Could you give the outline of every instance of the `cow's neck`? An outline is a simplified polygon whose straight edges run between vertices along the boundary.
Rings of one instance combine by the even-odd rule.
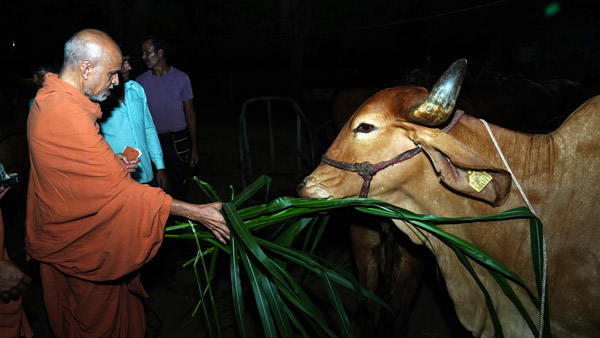
[[[512,131],[490,124],[490,129],[515,177],[518,181],[528,199],[536,210],[541,207],[540,203],[545,199],[554,186],[558,183],[553,176],[556,169],[554,165],[554,144],[552,135],[537,135]],[[501,157],[493,143],[492,138],[481,121],[470,116],[466,116],[454,136],[460,141],[479,154],[490,163],[499,168],[506,169]],[[489,209],[484,211],[495,213],[519,206],[526,206],[523,198],[513,182],[509,198],[505,204],[499,207]]]
[[[390,202],[416,212],[451,217],[492,215],[508,209],[525,205],[516,188],[512,188],[508,200],[504,205],[495,208],[488,204],[459,194],[442,185],[427,156],[422,153],[415,161],[414,165],[429,168],[423,173],[425,181],[406,182],[407,188],[402,190],[415,193],[394,194],[397,200]],[[529,227],[526,219],[503,223],[474,223],[439,226],[443,230],[453,234],[485,250],[491,256],[499,259],[502,264],[511,268],[526,281],[530,289],[534,290],[533,271],[530,267]],[[478,289],[469,273],[460,266],[453,253],[447,246],[432,236],[415,231],[413,227],[400,221],[396,221],[397,226],[414,241],[428,246],[434,254],[446,281],[449,293],[454,301],[459,318],[465,327],[478,335],[493,336],[493,327],[483,320],[487,313],[485,302],[477,291]],[[532,202],[538,203],[540,191],[536,182],[544,177],[532,177],[534,172],[538,175],[547,170],[548,163],[544,160],[548,155],[548,142],[545,137],[509,131],[495,126],[490,126],[509,164]],[[505,168],[482,122],[466,115],[450,134],[477,153],[494,166]],[[505,317],[502,322],[507,336],[518,336],[527,330],[522,321],[517,317]],[[477,273],[489,290],[495,290],[494,282],[481,267],[476,266]],[[505,305],[502,294],[498,292],[493,295],[495,303],[504,309],[513,305]],[[532,160],[523,154],[539,154],[541,160],[534,163],[528,163]],[[518,289],[520,299],[526,299],[525,295]],[[511,254],[506,254],[507,248],[511,248]],[[532,310],[532,305],[527,302],[526,306]],[[487,233],[493,233],[493,236],[483,236]],[[467,295],[473,299],[464,299]]]

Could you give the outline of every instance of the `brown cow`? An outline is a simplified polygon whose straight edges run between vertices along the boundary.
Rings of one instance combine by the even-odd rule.
[[[458,60],[442,77],[430,93],[419,87],[400,87],[383,90],[371,97],[350,119],[326,153],[327,158],[348,163],[381,163],[419,145],[424,151],[407,160],[385,168],[372,178],[368,196],[420,213],[450,217],[479,216],[493,214],[524,205],[524,200],[507,171],[482,121],[466,115],[447,134],[435,127],[444,124],[452,114],[466,65],[466,60]],[[596,182],[600,174],[600,96],[589,100],[571,114],[558,130],[550,134],[536,135],[517,132],[490,125],[491,130],[509,165],[544,226],[547,249],[548,276],[547,287],[553,334],[557,337],[594,337],[600,332],[600,317],[596,312],[600,297],[600,256],[596,248],[600,236],[597,229],[600,224],[600,189]],[[494,329],[482,292],[451,250],[434,237],[417,231],[399,219],[394,223],[416,243],[424,244],[431,249],[441,269],[461,323],[476,336],[494,337]],[[439,226],[444,230],[480,247],[522,278],[530,290],[535,290],[529,242],[528,220],[512,220],[494,223],[487,222]],[[332,199],[355,197],[360,194],[364,179],[354,173],[321,163],[299,186],[300,196]],[[492,277],[479,264],[472,265],[492,298],[506,337],[531,337],[531,331],[513,305],[504,295]],[[473,172],[485,172],[493,179],[479,192],[470,186],[469,179]],[[520,287],[512,285],[533,319],[538,315],[538,311]]]

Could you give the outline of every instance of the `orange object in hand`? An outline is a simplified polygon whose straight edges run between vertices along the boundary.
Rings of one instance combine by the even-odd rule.
[[[141,152],[137,149],[132,147],[127,146],[123,151],[123,153],[126,157],[128,161],[134,161],[141,156]]]

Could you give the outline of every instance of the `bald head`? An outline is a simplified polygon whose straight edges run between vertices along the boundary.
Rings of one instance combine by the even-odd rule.
[[[101,31],[94,29],[85,29],[78,32],[74,35],[66,42],[64,50],[64,67],[70,67],[77,66],[84,61],[88,61],[96,64],[104,58],[109,57],[122,56],[119,47],[109,35]]]
[[[121,67],[122,57],[120,49],[113,39],[104,32],[94,29],[85,29],[78,32],[74,35],[66,42],[64,52],[64,63],[59,78],[64,81],[69,83],[78,89],[92,101],[102,101],[110,94],[110,90],[119,83],[117,75]]]

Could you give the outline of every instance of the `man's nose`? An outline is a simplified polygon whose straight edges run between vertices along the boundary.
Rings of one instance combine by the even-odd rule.
[[[112,78],[112,79],[111,83],[116,86],[119,84],[119,79],[118,74],[114,74]]]

